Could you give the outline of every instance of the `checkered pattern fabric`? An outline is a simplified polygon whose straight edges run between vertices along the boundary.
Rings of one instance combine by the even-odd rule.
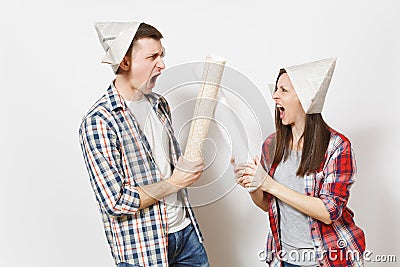
[[[107,239],[116,264],[123,262],[143,266],[168,266],[167,253],[167,239],[168,230],[166,208],[165,202],[161,201],[144,209],[139,210],[140,200],[137,187],[158,182],[163,178],[155,163],[149,144],[130,110],[121,96],[112,84],[108,89],[106,94],[99,99],[84,117],[79,130],[80,141],[83,155],[89,175],[92,188],[99,206]],[[167,101],[160,95],[153,93],[147,96],[160,120],[168,132],[170,143],[171,167],[174,167],[181,152],[172,128],[170,111]],[[187,191],[183,189],[184,202],[201,243],[203,239],[188,200]]]
[[[328,225],[322,222],[309,217],[310,232],[315,248],[316,258],[319,262],[320,266],[334,266],[338,267],[353,266],[363,266],[363,259],[362,254],[365,249],[365,239],[364,232],[360,228],[356,226],[353,217],[353,213],[347,206],[350,187],[354,182],[354,178],[356,171],[356,166],[354,154],[349,140],[343,135],[331,129],[331,136],[325,158],[320,170],[310,175],[304,177],[305,194],[309,196],[321,198],[330,216],[332,223]],[[266,247],[266,261],[271,266],[282,266],[279,254],[281,250],[281,246],[279,237],[280,233],[277,202],[275,197],[269,194],[267,196],[269,205],[268,212],[271,231],[268,235]],[[271,165],[272,159],[269,152],[274,143],[275,134],[271,134],[265,141],[262,148],[261,163],[265,170],[273,177],[275,170],[277,166]]]

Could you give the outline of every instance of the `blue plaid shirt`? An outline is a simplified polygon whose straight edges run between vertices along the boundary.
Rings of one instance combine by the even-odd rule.
[[[96,102],[83,119],[79,132],[81,147],[93,190],[102,216],[105,232],[115,263],[125,262],[141,266],[168,266],[167,253],[168,231],[166,206],[164,201],[159,201],[149,207],[139,210],[140,199],[137,187],[160,182],[163,178],[155,163],[148,141],[122,97],[112,84],[105,94]],[[176,165],[177,159],[181,154],[180,148],[173,131],[169,106],[165,98],[155,93],[146,95],[152,105],[154,110],[168,133],[170,141],[171,169]],[[203,239],[189,202],[186,190],[182,190],[184,204],[201,243]]]

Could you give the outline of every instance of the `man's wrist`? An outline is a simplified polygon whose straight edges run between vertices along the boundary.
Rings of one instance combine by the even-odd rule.
[[[174,184],[173,178],[170,178],[173,176],[170,176],[170,177],[162,181],[164,182],[168,192],[175,193],[176,193],[183,188],[181,187],[175,183]]]

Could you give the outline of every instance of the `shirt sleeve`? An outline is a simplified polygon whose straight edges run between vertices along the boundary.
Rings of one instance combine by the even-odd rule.
[[[334,221],[341,217],[343,209],[346,207],[348,201],[350,188],[354,181],[354,177],[356,173],[356,166],[354,154],[349,141],[345,140],[338,146],[330,158],[324,170],[324,178],[319,195],[330,215],[331,221]]]
[[[260,161],[262,166],[268,174],[271,168],[273,158],[275,146],[275,133],[267,137],[262,146],[262,149]]]
[[[79,131],[81,147],[88,172],[90,177],[91,185],[97,200],[101,207],[111,216],[119,216],[129,214],[136,214],[140,205],[140,198],[137,188],[125,181],[123,171],[120,162],[122,160],[117,143],[117,135],[111,128],[104,119],[99,116],[86,117],[82,123]]]

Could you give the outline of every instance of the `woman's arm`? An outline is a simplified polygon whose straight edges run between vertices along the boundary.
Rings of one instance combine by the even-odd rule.
[[[257,206],[261,209],[266,212],[268,212],[268,206],[267,193],[266,193],[259,189],[256,189],[256,190],[250,193],[252,200],[255,204]]]
[[[272,194],[286,203],[307,215],[328,224],[340,218],[347,204],[350,189],[354,181],[354,176],[356,172],[356,167],[355,158],[349,140],[343,136],[338,136],[336,142],[336,148],[331,151],[329,159],[323,171],[324,175],[323,181],[317,197],[306,196],[296,192],[276,182],[270,177],[266,177],[262,187],[268,192]]]
[[[253,200],[256,205],[265,211],[267,211],[268,207],[267,194],[271,194],[278,198],[282,201],[303,213],[326,224],[331,224],[330,214],[325,207],[324,203],[320,198],[303,195],[273,180],[270,175],[268,175],[260,164],[258,158],[256,157],[253,163],[240,164],[235,166],[235,174],[238,178],[237,182],[244,187],[257,187],[257,190],[250,194]]]
[[[279,183],[271,178],[261,165],[257,156],[252,163],[235,164],[234,160],[231,160],[232,165],[234,165],[235,176],[237,177],[237,183],[246,188],[249,187],[254,187],[258,188],[254,192],[250,193],[252,199],[255,204],[264,211],[268,211],[268,201],[267,194],[271,194],[278,198],[282,201],[303,213],[326,224],[330,224],[331,222],[330,215],[321,199],[316,197],[307,196],[299,193]]]
[[[317,197],[313,197],[301,194],[271,179],[272,183],[268,189],[268,192],[278,198],[282,201],[303,213],[326,224],[330,224],[331,222],[330,215],[321,199]]]
[[[247,189],[245,184],[252,176],[257,175],[263,175],[262,168],[259,161],[257,157],[256,157],[253,162],[238,164],[236,164],[234,158],[231,159],[231,163],[233,166],[236,179],[236,182],[243,187]],[[250,193],[252,200],[255,204],[257,206],[267,213],[268,209],[268,206],[267,193],[266,193],[258,188]],[[261,168],[257,171],[258,166]]]
[[[244,186],[254,186],[258,187],[262,190],[273,195],[289,205],[307,215],[324,223],[329,224],[341,217],[342,213],[346,206],[348,201],[350,188],[354,182],[354,176],[356,172],[356,166],[354,154],[349,140],[342,136],[338,136],[336,141],[334,142],[336,147],[330,153],[329,161],[327,162],[323,172],[324,176],[322,184],[317,197],[306,196],[290,189],[272,179],[268,174],[261,178],[256,176],[252,179],[243,180]]]
[[[254,186],[259,188],[254,192],[260,191],[264,192],[265,196],[268,193],[273,195],[278,198],[282,201],[303,213],[326,224],[331,224],[330,215],[321,199],[316,197],[307,196],[297,192],[279,183],[274,180],[267,174],[263,177],[257,177],[257,175],[253,177],[245,176],[241,179],[241,183],[245,187]],[[256,205],[260,207],[258,204],[264,205],[261,199],[260,193],[256,193],[258,194],[253,200],[256,204]]]

